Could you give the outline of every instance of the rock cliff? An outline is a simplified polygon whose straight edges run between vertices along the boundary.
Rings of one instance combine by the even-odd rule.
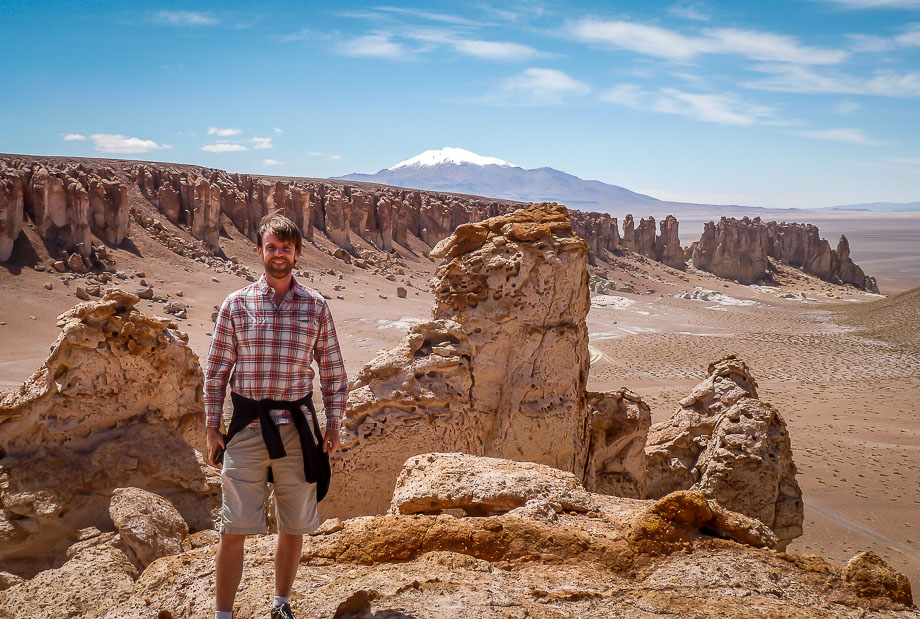
[[[28,215],[42,238],[60,243],[64,249],[78,251],[85,259],[91,256],[92,233],[114,245],[120,244],[128,233],[129,209],[125,185],[116,180],[116,172],[112,167],[70,163],[58,165],[35,160],[15,159],[0,159],[0,261],[8,260],[12,249],[12,245],[19,233],[23,216]]]
[[[0,158],[0,261],[8,260],[25,216],[32,221],[39,235],[87,258],[91,258],[93,233],[109,244],[119,245],[128,232],[129,201],[138,199],[163,213],[173,223],[184,226],[212,252],[220,253],[221,214],[227,217],[237,229],[254,241],[257,224],[265,214],[277,209],[295,221],[309,241],[317,230],[343,249],[352,251],[357,236],[383,251],[391,251],[395,243],[408,248],[410,235],[433,247],[461,225],[508,213],[523,205],[514,202],[393,187],[318,180],[266,178],[197,166],[147,163],[116,165],[38,158]],[[716,224],[708,223],[700,240],[685,251],[679,243],[677,219],[671,214],[660,222],[660,234],[656,234],[654,217],[641,219],[637,228],[631,214],[624,216],[622,236],[616,219],[605,213],[571,211],[572,229],[587,243],[590,263],[609,258],[609,253],[628,250],[682,270],[687,259],[693,259],[695,267],[750,284],[768,274],[768,256],[797,267],[828,281],[846,283],[877,293],[877,284],[850,260],[848,244],[844,237],[835,252],[819,235],[815,226],[723,218]]]
[[[203,471],[201,458],[192,446],[200,446],[203,409],[201,397],[202,376],[197,359],[174,324],[136,312],[137,296],[113,290],[100,301],[82,303],[58,318],[62,331],[45,362],[18,389],[0,394],[0,566],[39,566],[52,561],[76,539],[77,531],[109,522],[108,499],[117,487],[135,486],[170,498],[193,529],[210,528],[210,513],[219,490],[216,477],[209,480]]]
[[[768,257],[796,267],[825,281],[852,285],[870,292],[879,293],[875,278],[866,276],[849,256],[849,245],[845,236],[841,237],[835,252],[827,241],[821,238],[817,227],[811,224],[763,222],[758,217],[737,219],[724,217],[716,224],[706,223],[700,241],[691,244],[687,251],[687,257],[691,258],[695,267],[729,279],[734,279],[746,283],[753,283],[767,277],[769,270]]]

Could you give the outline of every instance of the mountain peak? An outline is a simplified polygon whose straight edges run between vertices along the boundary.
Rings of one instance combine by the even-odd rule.
[[[470,164],[480,166],[495,165],[503,167],[518,167],[506,161],[492,157],[485,157],[461,148],[445,147],[439,150],[428,150],[416,156],[396,164],[387,170],[394,170],[409,167],[419,168],[424,167],[431,167],[442,164],[452,164],[457,165]]]

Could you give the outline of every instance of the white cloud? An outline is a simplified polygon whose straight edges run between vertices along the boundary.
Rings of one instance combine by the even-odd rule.
[[[254,149],[257,150],[269,149],[273,148],[272,139],[271,137],[255,137],[251,140],[255,144]]]
[[[540,55],[538,51],[531,47],[513,42],[458,39],[449,43],[455,50],[463,54],[481,59],[519,61],[531,59]]]
[[[472,20],[452,15],[406,8],[382,6],[383,7],[376,7],[377,11],[387,12],[439,22],[457,25],[476,26],[481,24]]]
[[[920,0],[824,0],[836,4],[845,8],[862,9],[893,8],[902,8],[906,9],[913,8],[920,8]]]
[[[73,133],[69,133],[64,135],[63,136],[63,140],[68,141],[82,141],[87,139],[85,135]]]
[[[731,94],[707,93],[690,93],[671,88],[662,88],[656,91],[646,90],[634,84],[622,83],[601,94],[600,98],[605,101],[643,111],[652,111],[683,116],[699,121],[728,125],[747,126],[758,124],[776,124],[773,109],[748,103]]]
[[[793,37],[749,30],[725,28],[703,31],[707,38],[705,45],[712,53],[739,54],[758,61],[783,62],[811,65],[837,64],[845,60],[849,54],[845,51],[820,48],[800,45]]]
[[[303,28],[295,33],[289,34],[282,37],[281,41],[285,43],[294,41],[305,40],[309,38],[313,35],[312,31],[308,28]]]
[[[851,114],[862,108],[862,104],[852,101],[841,101],[833,104],[832,108],[834,112],[844,115]]]
[[[223,137],[229,136],[233,136],[242,133],[242,130],[238,128],[226,128],[208,127],[208,135],[215,135]]]
[[[715,54],[738,55],[756,60],[808,64],[835,64],[843,61],[848,55],[846,51],[804,46],[793,37],[765,32],[727,28],[704,30],[701,36],[689,36],[662,27],[623,21],[601,21],[594,19],[584,19],[569,25],[569,30],[575,38],[585,43],[601,44],[654,57],[683,62],[689,61],[701,54]]]
[[[582,96],[592,91],[590,86],[573,78],[567,74],[558,70],[542,68],[528,68],[524,72],[506,79],[502,86],[502,91],[507,102],[509,97],[519,103],[560,103],[564,97],[569,95]]]
[[[327,157],[331,160],[338,160],[342,159],[342,155],[316,151],[312,151],[304,153],[309,156],[320,157]]]
[[[442,46],[448,46],[458,53],[481,59],[507,61],[519,61],[532,59],[543,55],[537,50],[529,46],[509,41],[491,41],[465,38],[450,29],[416,29],[404,34],[406,38],[424,42],[428,46],[416,51],[427,51]]]
[[[118,134],[103,134],[93,134],[89,136],[93,143],[96,151],[102,153],[118,153],[129,154],[149,152],[155,150],[172,148],[172,146],[164,144],[159,144],[152,140],[146,140],[135,137],[129,137]]]
[[[894,38],[900,46],[911,47],[915,47],[920,46],[920,23],[912,23],[905,27],[904,32],[896,37]]]
[[[263,161],[263,165],[268,166],[281,166],[286,165],[286,163],[281,161],[279,161],[272,159],[264,159]]]
[[[669,7],[668,13],[676,17],[697,21],[710,21],[710,16],[704,10],[699,3],[682,0]]]
[[[886,37],[874,35],[858,34],[850,34],[846,35],[850,42],[850,46],[854,51],[879,53],[892,51],[901,48],[920,47],[920,23],[912,23],[903,27],[901,33],[893,37]]]
[[[223,143],[218,143],[214,144],[209,144],[201,147],[201,150],[209,152],[219,153],[228,152],[239,152],[248,150],[246,146],[241,144]]]
[[[872,146],[878,146],[885,143],[869,138],[861,129],[849,128],[840,128],[836,129],[814,130],[805,130],[792,132],[796,135],[815,139],[828,140],[856,144]]]
[[[403,45],[392,40],[389,34],[372,34],[341,42],[337,46],[340,53],[348,56],[361,57],[372,57],[396,59],[401,59],[407,57],[407,51]]]
[[[591,19],[584,19],[570,26],[571,33],[582,42],[591,43],[599,43],[651,56],[673,60],[689,60],[700,52],[698,41],[675,32],[659,27],[620,21],[599,21]]]
[[[274,133],[277,134],[282,134],[283,132],[284,131],[280,128],[276,128],[278,127],[274,128]]]
[[[871,77],[860,77],[842,74],[821,74],[803,66],[775,65],[770,64],[754,67],[759,71],[771,74],[771,77],[746,82],[742,85],[749,88],[773,91],[803,93],[857,94],[907,98],[920,97],[920,72],[899,73],[892,71],[878,71]]]
[[[184,26],[196,26],[213,25],[219,23],[219,19],[209,13],[178,10],[180,11],[161,11],[157,13],[155,17],[156,21],[164,24]]]

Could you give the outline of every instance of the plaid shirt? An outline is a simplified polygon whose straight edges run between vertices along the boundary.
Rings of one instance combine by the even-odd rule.
[[[258,281],[229,295],[219,310],[206,364],[204,387],[206,427],[219,427],[228,379],[232,390],[242,396],[257,400],[266,399],[293,401],[303,397],[312,391],[314,372],[311,365],[315,355],[319,369],[321,390],[326,412],[327,428],[339,428],[347,396],[347,378],[330,310],[321,294],[293,281],[292,286],[278,306],[273,303],[273,291],[263,275]],[[272,419],[279,424],[292,422],[288,411],[271,411]],[[249,426],[258,427],[258,420]]]

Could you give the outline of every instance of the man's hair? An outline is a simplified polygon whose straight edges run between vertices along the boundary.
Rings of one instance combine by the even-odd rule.
[[[261,248],[263,236],[269,233],[273,233],[283,242],[292,242],[297,252],[301,252],[302,248],[302,235],[295,223],[280,213],[274,212],[265,216],[260,222],[257,234],[257,244]]]

